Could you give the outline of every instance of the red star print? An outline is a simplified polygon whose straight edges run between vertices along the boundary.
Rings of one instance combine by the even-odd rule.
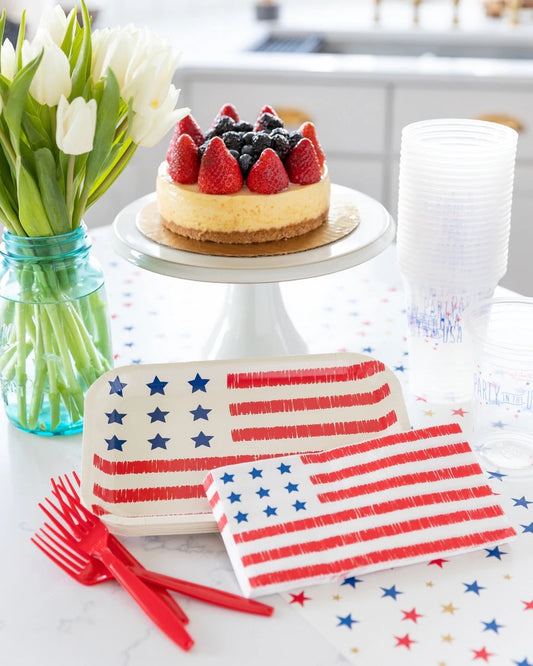
[[[420,401],[427,402],[427,399],[423,397],[419,396],[416,396],[416,401]]]
[[[438,558],[428,562],[428,565],[436,565],[442,568],[444,563],[447,562],[448,562],[448,560],[440,558]]]
[[[401,612],[402,612],[404,616],[402,619],[402,621],[406,620],[410,620],[416,623],[417,623],[418,618],[423,617],[423,615],[417,613],[415,608],[411,609],[413,610],[407,611],[402,610]]]
[[[462,417],[466,414],[469,412],[467,412],[461,408],[458,409],[453,409],[452,411],[452,415],[458,415]]]
[[[474,654],[473,660],[481,659],[487,662],[490,657],[495,655],[492,653],[487,652],[486,648],[484,647],[479,650],[471,650],[475,653]]]
[[[525,604],[525,606],[524,610],[533,610],[533,599],[532,601],[526,602],[527,601],[522,601],[523,604]]]
[[[408,632],[406,635],[402,637],[394,636],[397,642],[395,647],[403,646],[410,650],[410,648],[413,643],[417,642],[410,638]]]
[[[311,598],[306,597],[304,591],[301,592],[297,594],[290,593],[292,599],[289,603],[299,603],[303,608],[305,601],[307,601],[311,599]]]

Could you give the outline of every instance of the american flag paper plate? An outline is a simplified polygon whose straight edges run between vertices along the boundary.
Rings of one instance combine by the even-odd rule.
[[[459,425],[450,424],[387,435],[323,452],[295,455],[224,467],[208,473],[204,486],[242,591],[248,596],[285,591],[321,582],[338,580],[350,573],[359,574],[493,546],[517,535],[492,492]]]
[[[359,354],[329,354],[273,358],[124,366],[108,371],[93,384],[86,396],[81,489],[84,502],[101,515],[113,532],[127,535],[205,532],[218,530],[202,486],[203,480],[211,469],[243,462],[252,464],[266,457],[321,450],[363,440],[373,435],[398,432],[410,427],[399,383],[391,371],[378,360]]]

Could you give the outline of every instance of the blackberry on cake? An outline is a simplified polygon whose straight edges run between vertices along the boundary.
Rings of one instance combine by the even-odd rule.
[[[283,239],[301,235],[322,225],[328,217],[330,197],[330,183],[325,156],[319,142],[314,124],[308,121],[295,131],[288,131],[272,106],[266,105],[260,110],[254,122],[243,121],[234,105],[226,103],[215,116],[209,129],[204,133],[190,113],[176,125],[164,162],[160,166],[157,178],[157,204],[162,224],[172,232],[195,239],[226,243],[252,243]]]

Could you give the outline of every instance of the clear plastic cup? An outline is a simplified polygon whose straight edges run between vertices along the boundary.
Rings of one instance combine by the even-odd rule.
[[[472,409],[472,444],[483,465],[491,470],[496,470],[510,476],[533,477],[533,299],[508,299],[500,298],[479,304],[467,312],[466,320],[473,347],[474,369],[474,395]]]
[[[427,282],[414,280],[404,277],[406,299],[409,385],[412,393],[435,403],[456,403],[468,401],[472,395],[472,372],[473,364],[472,349],[464,325],[464,314],[470,307],[492,296],[496,284],[465,289],[460,286],[440,285],[428,287]]]
[[[456,402],[471,397],[472,356],[463,322],[464,310],[492,296],[498,282],[506,273],[517,140],[517,132],[500,124],[467,119],[438,119],[414,123],[403,128],[400,156],[397,244],[399,267],[406,285],[411,390],[436,402]]]

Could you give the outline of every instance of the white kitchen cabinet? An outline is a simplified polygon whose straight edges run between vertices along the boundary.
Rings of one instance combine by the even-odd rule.
[[[202,127],[208,127],[223,103],[231,103],[235,105],[242,119],[253,122],[262,107],[266,104],[270,105],[283,116],[285,112],[297,111],[315,123],[322,146],[330,154],[381,155],[385,149],[386,135],[386,88],[381,85],[367,85],[353,87],[344,85],[310,82],[303,83],[301,77],[296,80],[272,80],[267,74],[252,78],[220,76],[209,78],[196,76],[183,81],[182,102],[191,108],[195,118]]]

